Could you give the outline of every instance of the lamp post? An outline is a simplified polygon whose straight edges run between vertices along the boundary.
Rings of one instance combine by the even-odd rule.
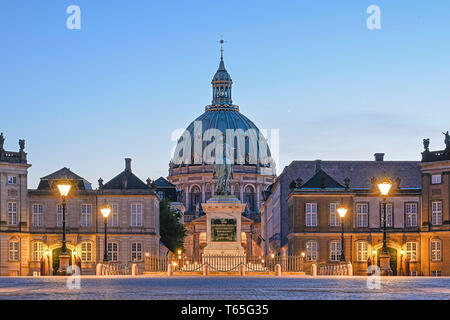
[[[405,253],[405,252],[402,248],[401,252],[401,256],[400,269],[400,276],[403,276],[404,275],[403,268],[403,257]]]
[[[66,240],[66,199],[71,189],[71,185],[69,181],[65,179],[58,181],[57,186],[58,190],[62,199],[62,214],[63,222],[62,220],[63,227],[62,225],[63,230],[62,245],[61,252],[59,256],[59,268],[57,272],[58,274],[62,275],[66,274],[67,267],[69,266],[69,261],[70,257],[67,251]]]
[[[380,193],[383,197],[383,205],[382,203],[383,211],[383,242],[382,249],[380,255],[380,267],[382,275],[390,275],[393,273],[390,267],[390,257],[389,252],[387,246],[386,223],[386,208],[387,204],[386,201],[386,197],[389,193],[392,186],[392,183],[390,179],[386,177],[381,178],[377,184]]]
[[[346,261],[345,257],[344,238],[344,219],[346,214],[348,210],[342,203],[337,209],[337,211],[341,219],[341,251],[340,262],[343,263]]]
[[[105,203],[100,209],[101,212],[104,218],[104,255],[103,262],[106,263],[108,262],[107,243],[107,220],[109,216],[111,211],[111,207],[105,202]]]

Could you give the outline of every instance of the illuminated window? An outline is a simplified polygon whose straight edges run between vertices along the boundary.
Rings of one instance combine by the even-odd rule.
[[[84,262],[92,262],[93,253],[92,250],[92,243],[90,242],[84,242],[82,243],[81,244],[81,261]]]
[[[37,241],[32,243],[32,260],[35,261],[40,261],[44,254],[44,244],[41,242],[37,242]]]
[[[357,260],[360,261],[367,261],[368,259],[368,243],[364,241],[358,241],[357,244]]]
[[[306,260],[309,261],[315,261],[317,260],[318,252],[318,245],[317,241],[316,241],[311,240],[306,242]]]
[[[406,245],[406,254],[409,260],[413,262],[416,261],[417,261],[417,242],[407,242]]]
[[[131,245],[131,259],[133,262],[137,262],[142,261],[142,243],[140,242],[133,242]]]
[[[9,242],[9,260],[12,261],[19,261],[19,242],[15,240]]]
[[[116,242],[110,242],[107,244],[108,248],[108,257],[109,261],[116,262],[118,261],[118,243]]]
[[[432,240],[431,243],[431,260],[434,261],[441,261],[441,256],[442,258],[441,251],[442,253],[441,247],[442,249],[442,244],[441,240]]]
[[[341,241],[335,240],[334,240],[330,242],[330,261],[338,261],[340,260],[341,250]]]
[[[442,201],[433,201],[432,204],[432,225],[441,225],[442,223]]]

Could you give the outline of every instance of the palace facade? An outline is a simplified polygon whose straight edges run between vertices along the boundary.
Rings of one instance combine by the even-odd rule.
[[[62,242],[62,209],[61,200],[56,189],[56,182],[63,178],[70,181],[72,188],[68,198],[66,215],[67,247],[71,256],[70,265],[80,258],[82,274],[95,274],[95,265],[103,260],[104,248],[104,222],[99,209],[106,202],[113,208],[108,221],[108,254],[110,262],[126,265],[136,263],[141,272],[144,268],[144,254],[158,255],[160,250],[159,235],[159,198],[156,194],[149,179],[146,184],[131,172],[131,159],[126,159],[125,170],[103,185],[103,179],[99,179],[99,188],[95,191],[89,182],[67,168],[63,168],[41,179],[37,189],[29,190],[27,182],[28,170],[31,165],[27,163],[27,155],[24,151],[24,141],[20,141],[20,152],[10,152],[3,149],[3,134],[0,146],[0,276],[26,276],[41,271],[41,260],[44,259],[46,275],[55,274],[58,268]]]
[[[428,151],[429,141],[425,140],[425,150],[422,154],[422,162],[400,161],[384,161],[384,154],[375,154],[375,161],[293,161],[266,192],[266,200],[262,208],[262,233],[265,240],[265,254],[273,253],[289,255],[305,254],[305,265],[307,269],[314,263],[320,265],[339,264],[341,249],[341,220],[336,210],[341,203],[349,209],[343,221],[344,227],[344,249],[346,260],[352,263],[355,274],[365,275],[370,264],[379,265],[379,255],[381,251],[383,234],[382,221],[383,212],[382,199],[376,184],[377,179],[386,176],[394,182],[387,200],[387,245],[389,250],[391,268],[394,274],[424,275],[429,276],[450,275],[450,218],[449,214],[450,188],[450,147],[447,145],[445,150],[433,152]]]

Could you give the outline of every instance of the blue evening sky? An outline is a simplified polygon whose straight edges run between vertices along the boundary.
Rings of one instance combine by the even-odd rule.
[[[330,1],[267,1],[263,0],[191,1],[134,0],[130,1],[71,0],[0,0],[0,130],[6,135],[6,150],[18,150],[18,138],[26,138],[26,149],[31,165],[29,187],[36,188],[39,178],[66,166],[96,185],[99,177],[107,181],[123,170],[125,157],[133,157],[133,171],[142,179],[166,176],[174,143],[171,139],[172,130],[186,127],[211,101],[211,79],[218,66],[220,36],[225,38],[225,64],[234,81],[233,101],[259,128],[280,130],[280,169],[294,160],[372,160],[374,152],[386,152],[386,160],[419,160],[423,138],[431,137],[431,149],[443,149],[443,130],[450,130],[450,1]],[[381,7],[381,30],[367,30],[367,7],[372,3]],[[66,9],[71,3],[81,7],[81,30],[68,30]]]

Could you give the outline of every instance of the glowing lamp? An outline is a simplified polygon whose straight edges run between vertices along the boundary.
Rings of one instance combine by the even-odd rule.
[[[65,197],[69,194],[71,187],[70,183],[67,181],[62,181],[57,184],[57,187],[61,196],[64,197]]]
[[[344,218],[348,210],[342,203],[337,209],[337,211],[340,217],[343,218]]]
[[[389,195],[388,194],[392,186],[392,183],[390,179],[386,177],[380,179],[377,185],[380,192],[383,196]]]
[[[101,212],[104,218],[107,219],[109,216],[111,212],[111,207],[107,204],[105,203],[100,209]]]

